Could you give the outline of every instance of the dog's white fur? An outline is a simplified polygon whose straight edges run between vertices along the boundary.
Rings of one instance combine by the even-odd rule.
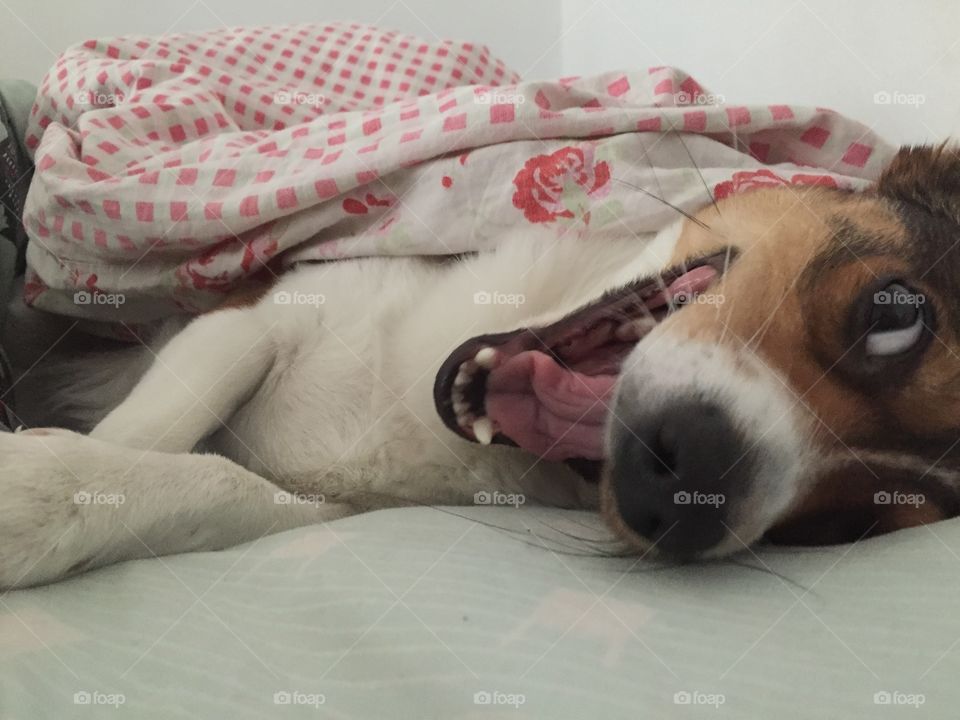
[[[443,426],[433,406],[432,387],[439,365],[459,343],[475,335],[553,321],[610,289],[665,266],[677,234],[675,227],[648,243],[632,238],[602,244],[571,238],[547,242],[513,237],[492,253],[446,263],[425,259],[377,258],[304,266],[284,276],[267,296],[252,307],[220,310],[195,319],[158,351],[124,352],[34,367],[33,377],[63,377],[56,402],[70,414],[96,413],[97,405],[127,390],[152,359],[139,384],[86,436],[58,429],[0,435],[0,587],[18,587],[51,581],[83,570],[126,559],[228,546],[287,528],[331,519],[358,510],[407,502],[465,504],[479,491],[513,492],[567,507],[593,503],[578,477],[564,465],[544,462],[517,449],[502,446],[482,447],[459,438]],[[477,304],[474,295],[483,292],[517,296],[517,304]]]
[[[254,306],[216,311],[161,334],[156,347],[39,364],[23,377],[23,387],[55,387],[51,405],[78,424],[96,424],[89,436],[59,429],[0,435],[0,588],[13,588],[48,582],[115,561],[197,550],[219,549],[292,527],[329,520],[361,510],[406,503],[469,504],[478,491],[514,493],[559,506],[594,506],[595,495],[571,469],[505,446],[485,447],[463,440],[444,427],[435,410],[431,390],[440,365],[457,345],[473,336],[551,323],[609,291],[667,266],[682,226],[680,222],[655,236],[599,242],[570,238],[549,241],[510,237],[495,252],[449,262],[414,258],[376,258],[304,266],[286,275]],[[658,351],[665,391],[678,381],[675,342],[661,332],[641,343],[634,353]],[[711,370],[712,385],[749,384],[729,363]],[[657,398],[657,374],[652,364],[637,378],[650,398]],[[512,304],[476,303],[477,292],[523,300]],[[640,364],[631,356],[620,387],[636,387],[630,376]],[[799,459],[799,449],[778,441],[789,465]],[[743,425],[764,429],[769,406]],[[768,516],[781,510],[783,497],[772,491]],[[702,364],[692,363],[682,382],[695,383]],[[755,415],[758,408],[740,407],[740,415]]]

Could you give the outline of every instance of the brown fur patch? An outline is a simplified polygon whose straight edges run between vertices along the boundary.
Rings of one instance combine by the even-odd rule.
[[[229,294],[224,301],[211,312],[227,309],[250,307],[260,302],[271,290],[280,278],[274,278],[270,280],[262,279],[251,280]]]
[[[904,453],[934,463],[946,451],[960,465],[960,448],[953,448],[960,426],[960,154],[954,148],[904,148],[889,166],[874,191],[857,194],[821,188],[762,189],[724,200],[696,214],[710,229],[686,221],[670,265],[733,246],[740,250],[737,258],[709,292],[723,298],[722,304],[692,304],[664,320],[664,330],[678,337],[726,345],[736,353],[753,353],[778,375],[793,392],[798,407],[814,421],[811,444],[827,456],[856,446]],[[932,500],[918,507],[875,504],[874,493],[881,491],[919,492],[928,485],[902,468],[856,466],[815,476],[780,527],[786,536],[831,542],[861,527],[877,532],[933,521],[958,512],[957,492],[931,492]],[[858,299],[891,277],[922,293],[936,321],[933,338],[914,362],[871,373],[853,310]],[[617,515],[609,483],[602,484],[603,509],[615,530],[631,542],[642,544]]]
[[[960,225],[960,151],[954,146],[945,143],[935,147],[919,146],[903,148],[885,169],[877,185],[877,193],[881,196],[913,206],[936,218],[942,218],[955,225]]]

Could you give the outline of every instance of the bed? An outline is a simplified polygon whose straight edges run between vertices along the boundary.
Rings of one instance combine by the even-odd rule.
[[[229,550],[124,563],[51,586],[7,593],[0,603],[0,717],[9,720],[86,717],[191,718],[327,717],[332,718],[799,718],[956,717],[960,632],[955,599],[960,590],[959,519],[851,544],[817,549],[768,548],[722,563],[673,567],[602,555],[604,531],[589,513],[529,508],[407,508],[376,512],[275,535]]]

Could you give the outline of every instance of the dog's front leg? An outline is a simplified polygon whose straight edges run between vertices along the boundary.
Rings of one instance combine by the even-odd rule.
[[[170,452],[188,452],[202,439],[225,422],[263,380],[275,358],[276,349],[271,334],[272,328],[261,323],[253,309],[231,309],[218,311],[194,320],[159,352],[152,366],[126,399],[103,419],[90,434],[95,438],[132,447]]]
[[[321,522],[348,514],[346,504],[293,502],[289,494],[221,456],[145,452],[111,444],[62,430],[40,430],[17,434],[0,433],[0,590],[41,584],[118,561],[192,551],[220,549],[294,527]]]

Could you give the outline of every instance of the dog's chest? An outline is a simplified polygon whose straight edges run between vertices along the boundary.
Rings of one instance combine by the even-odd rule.
[[[401,357],[396,340],[396,317],[417,312],[415,288],[424,286],[409,263],[395,260],[390,264],[375,261],[309,268],[284,280],[275,290],[292,298],[322,298],[322,302],[275,306],[268,298],[255,309],[262,323],[270,327],[276,354],[274,365],[254,393],[211,440],[210,446],[253,470],[274,478],[304,474],[339,464],[375,462],[385,456],[401,452],[404,445],[424,445],[432,432],[411,418],[409,407],[420,394],[429,399],[429,388],[405,380],[408,374],[399,370],[398,364],[420,361]],[[437,425],[435,432],[445,432],[430,412],[429,420]]]
[[[434,374],[448,354],[469,335],[522,324],[522,312],[539,309],[476,304],[474,294],[482,288],[507,287],[507,272],[515,263],[491,267],[486,275],[466,270],[443,270],[416,260],[370,260],[311,268],[285,279],[275,290],[308,299],[322,293],[323,303],[277,308],[264,301],[256,310],[276,343],[276,361],[262,384],[211,440],[210,446],[257,473],[284,483],[288,478],[317,478],[324,493],[330,489],[329,469],[357,488],[377,489],[426,502],[468,503],[477,492],[516,491],[523,485],[570,486],[572,472],[503,447],[485,448],[458,437],[444,426],[433,406]]]

